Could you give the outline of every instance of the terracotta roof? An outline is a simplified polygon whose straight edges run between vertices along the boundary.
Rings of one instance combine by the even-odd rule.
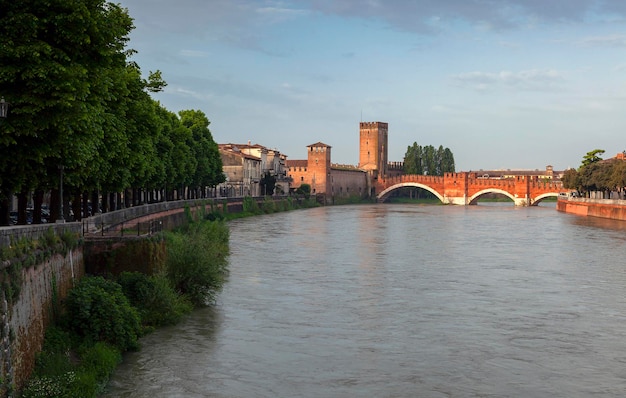
[[[316,142],[318,143],[311,144],[306,147],[325,147],[330,148],[332,147],[328,145],[321,142]]]
[[[308,165],[308,160],[291,160],[287,159],[285,162],[286,167],[307,167]]]

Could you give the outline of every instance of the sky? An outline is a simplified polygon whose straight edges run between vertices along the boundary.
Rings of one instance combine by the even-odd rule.
[[[389,123],[389,161],[402,161],[409,144],[449,148],[454,155],[457,171],[508,169],[542,169],[551,164],[556,171],[579,166],[587,151],[603,149],[605,159],[625,150],[626,110],[626,0],[138,0],[121,0],[135,22],[128,47],[138,51],[131,59],[139,64],[144,76],[159,69],[168,86],[152,96],[171,112],[190,109],[203,110],[211,122],[209,127],[217,143],[256,143],[282,152],[290,159],[307,159],[306,146],[320,141],[332,147],[332,163],[358,164],[359,121],[380,121]]]

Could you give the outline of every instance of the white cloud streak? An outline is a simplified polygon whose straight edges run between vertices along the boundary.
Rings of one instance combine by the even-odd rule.
[[[473,72],[463,73],[453,76],[453,81],[458,85],[462,87],[480,91],[485,91],[500,88],[534,91],[540,91],[560,89],[565,79],[564,73],[554,70],[543,70],[533,69],[516,72],[504,71],[495,73],[485,72]]]

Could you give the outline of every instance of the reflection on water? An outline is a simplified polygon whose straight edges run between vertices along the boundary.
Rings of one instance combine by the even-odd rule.
[[[573,216],[557,212],[549,205],[531,208],[482,204],[478,206],[363,205],[320,208],[238,220],[231,223],[231,274],[216,307],[197,311],[180,325],[160,330],[144,339],[141,352],[129,354],[110,384],[107,396],[114,397],[585,397],[621,397],[626,389],[626,294],[626,269],[623,257],[624,223]]]

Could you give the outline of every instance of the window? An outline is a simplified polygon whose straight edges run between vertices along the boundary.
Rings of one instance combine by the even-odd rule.
[[[301,182],[304,181],[304,177],[302,175],[301,178]]]

